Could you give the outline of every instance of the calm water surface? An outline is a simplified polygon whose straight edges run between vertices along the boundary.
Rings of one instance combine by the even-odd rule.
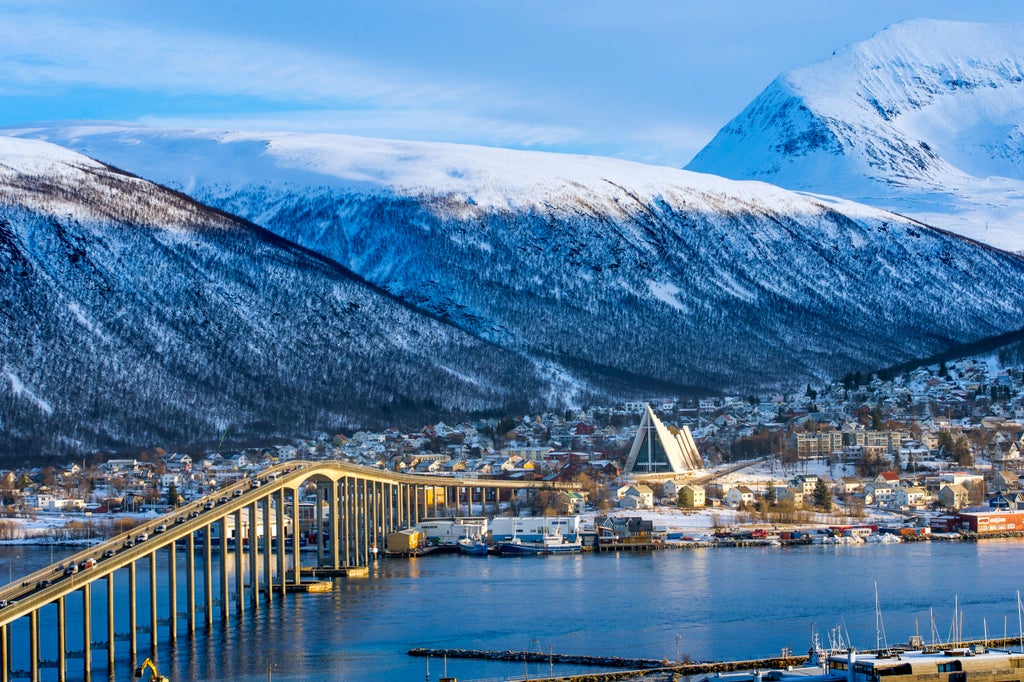
[[[507,649],[664,658],[687,657],[694,659],[737,659],[777,654],[783,647],[806,652],[812,626],[824,632],[841,624],[858,648],[873,648],[876,640],[874,597],[876,583],[888,644],[903,642],[917,631],[929,641],[933,623],[941,639],[949,638],[955,599],[960,603],[965,638],[1017,633],[1017,593],[1024,585],[1024,541],[991,541],[979,543],[933,543],[786,548],[730,548],[547,557],[470,557],[455,554],[379,561],[366,579],[337,580],[332,594],[290,596],[226,626],[219,624],[171,647],[161,636],[160,671],[174,680],[265,680],[269,676],[281,680],[424,680],[425,660],[405,655],[412,647]],[[448,660],[447,673],[462,680],[535,677],[548,674],[548,665]],[[0,570],[25,573],[50,562],[48,547],[0,547]],[[126,642],[118,642],[114,680],[129,680]],[[105,651],[94,651],[95,679],[107,679]],[[81,622],[80,605],[68,599],[68,622]],[[69,661],[70,679],[81,679],[81,660]],[[148,623],[148,598],[140,600],[140,623]],[[139,586],[148,585],[147,562],[140,562]],[[442,675],[442,660],[430,661],[433,680]],[[43,628],[53,632],[55,616],[43,613]],[[103,588],[96,584],[92,603],[104,604]],[[140,649],[148,654],[149,634],[139,634]],[[117,614],[118,633],[125,629],[127,614]],[[555,665],[556,674],[579,669]],[[44,679],[56,679],[55,670],[44,670]],[[69,649],[82,648],[71,633]],[[94,624],[94,641],[106,629]]]

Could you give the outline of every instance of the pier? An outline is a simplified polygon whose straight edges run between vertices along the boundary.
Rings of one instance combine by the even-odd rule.
[[[535,651],[415,648],[408,651],[408,655],[417,657],[477,659],[512,662],[542,663],[613,668],[617,670],[559,676],[530,678],[535,682],[601,682],[664,674],[667,681],[709,674],[751,671],[783,670],[804,665],[809,660],[807,655],[774,656],[761,658],[730,661],[681,662],[657,659],[577,654],[560,654]],[[939,651],[951,649],[964,650],[977,646],[993,649],[1024,648],[1024,636],[962,641],[955,644],[933,644],[922,647],[927,651]],[[890,648],[895,651],[911,648],[902,644]],[[875,650],[863,650],[862,653],[880,653]]]

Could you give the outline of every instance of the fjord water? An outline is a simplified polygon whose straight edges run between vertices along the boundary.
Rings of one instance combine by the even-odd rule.
[[[939,639],[949,639],[955,602],[961,607],[964,639],[1018,633],[1017,593],[1024,583],[1019,567],[1024,559],[1024,541],[996,540],[977,543],[929,542],[894,545],[816,546],[793,548],[723,548],[514,558],[435,555],[414,559],[382,559],[373,566],[369,578],[337,580],[333,593],[295,596],[230,621],[169,645],[161,633],[159,670],[173,680],[263,680],[269,677],[282,680],[424,680],[427,661],[405,654],[412,647],[518,650],[674,659],[678,655],[696,660],[748,658],[778,654],[784,646],[805,653],[814,627],[824,635],[841,625],[858,649],[876,645],[875,584],[888,644],[903,642],[917,631],[930,642],[933,619]],[[447,673],[462,680],[536,677],[548,674],[548,664],[501,663],[448,659]],[[50,563],[48,547],[0,547],[0,567],[23,573]],[[129,679],[126,642],[118,641],[114,680]],[[107,679],[105,651],[95,650],[93,679]],[[68,600],[68,623],[82,622],[73,598]],[[81,660],[69,660],[69,679],[80,679]],[[140,597],[140,623],[147,623],[148,596]],[[430,675],[440,678],[444,662],[431,658]],[[70,633],[68,649],[81,649],[80,633]],[[140,651],[148,654],[149,634],[138,634]],[[149,584],[144,571],[149,562],[140,562],[139,587]],[[126,629],[127,614],[117,613],[118,633]],[[43,613],[42,628],[54,628],[54,617]],[[566,674],[580,668],[556,665],[553,672]],[[93,628],[94,641],[105,631],[102,624]],[[43,669],[44,679],[55,679],[55,670]],[[94,608],[105,601],[94,591]]]

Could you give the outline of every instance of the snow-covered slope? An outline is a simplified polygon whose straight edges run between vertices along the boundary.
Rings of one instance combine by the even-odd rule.
[[[830,194],[889,209],[1009,250],[1024,251],[1024,108],[1024,25],[993,25],[924,20],[915,20],[891,26],[868,40],[846,47],[823,61],[781,75],[703,149],[686,168],[738,179],[760,179],[789,188]]]
[[[185,192],[206,203],[245,218],[333,260],[418,309],[454,324],[479,338],[535,359],[555,361],[575,377],[612,378],[651,394],[679,391],[681,385],[716,391],[746,391],[876,369],[1019,328],[1024,295],[1024,265],[1019,258],[882,211],[844,201],[797,194],[773,186],[606,159],[448,145],[359,139],[342,136],[171,131],[119,126],[43,126],[21,134],[49,139]]]
[[[561,399],[587,399],[562,369],[483,342],[451,326],[411,309],[330,261],[245,222],[61,148],[40,142],[0,137],[0,339],[0,456],[56,454],[107,448],[214,443],[227,430],[232,440],[294,437],[334,429],[426,419],[474,410],[521,410]]]

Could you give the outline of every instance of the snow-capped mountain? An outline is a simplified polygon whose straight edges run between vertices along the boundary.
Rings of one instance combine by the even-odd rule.
[[[0,137],[0,377],[0,454],[59,454],[105,448],[214,443],[227,431],[231,440],[293,437],[336,428],[380,424],[483,409],[526,409],[561,399],[585,399],[554,362],[539,363],[488,343],[408,307],[334,263],[245,222],[51,144]]]
[[[696,156],[687,169],[739,179],[758,179],[792,189],[825,193],[888,209],[1008,250],[1024,252],[1024,143],[1024,25],[995,25],[926,20],[916,20],[893,25],[868,40],[852,45],[819,62],[780,75]]]
[[[251,221],[344,266],[413,307],[451,323],[482,340],[536,360],[556,363],[569,376],[589,384],[614,378],[645,393],[679,392],[684,385],[703,391],[750,391],[873,370],[1020,328],[1024,290],[1024,263],[1020,258],[883,211],[840,200],[798,194],[767,185],[609,159],[436,144],[372,140],[340,136],[156,130],[129,126],[67,125],[26,129],[19,134],[49,139],[186,193],[205,203]]]

